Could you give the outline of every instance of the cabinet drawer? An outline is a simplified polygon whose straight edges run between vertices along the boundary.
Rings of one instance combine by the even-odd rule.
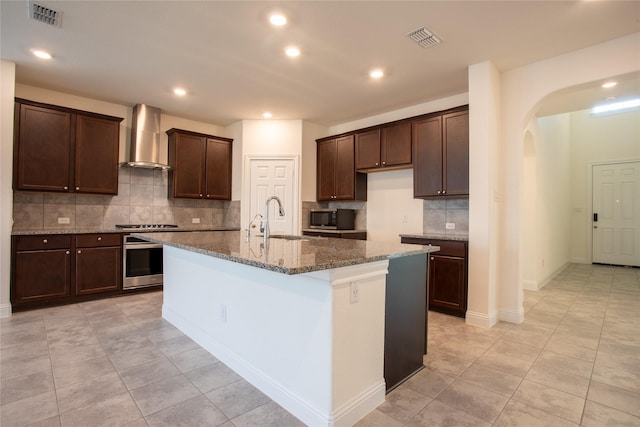
[[[76,247],[81,248],[97,247],[116,246],[121,246],[121,233],[109,233],[107,234],[85,234],[76,236]]]
[[[57,249],[69,249],[71,246],[71,235],[37,235],[35,236],[17,236],[15,239],[15,250],[18,251],[38,250]]]
[[[461,241],[440,240],[434,239],[428,239],[407,237],[403,237],[401,241],[404,243],[440,246],[440,251],[433,254],[437,255],[446,255],[451,256],[466,257],[466,250],[467,242]]]

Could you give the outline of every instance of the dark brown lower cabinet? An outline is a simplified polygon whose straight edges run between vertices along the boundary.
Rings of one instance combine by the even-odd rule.
[[[323,231],[314,231],[306,230],[301,233],[305,235],[317,237],[342,238],[344,239],[365,240],[367,239],[367,231],[357,232],[332,232],[334,233]]]
[[[121,290],[122,276],[122,247],[120,234],[112,235],[105,234],[99,235],[77,235],[76,240],[76,295],[82,295]]]
[[[466,314],[468,286],[467,273],[467,264],[468,242],[464,241],[443,240],[422,238],[402,237],[400,242],[405,243],[439,246],[441,251],[429,254],[428,283],[428,309],[464,318]]]
[[[16,311],[80,301],[103,295],[113,295],[121,292],[122,276],[122,233],[108,233],[104,234],[12,236],[12,256],[11,297],[12,309]]]
[[[54,302],[69,297],[71,293],[71,236],[59,236],[53,235],[44,237],[26,236],[14,240],[13,265],[11,296],[12,304],[17,307],[22,304]]]

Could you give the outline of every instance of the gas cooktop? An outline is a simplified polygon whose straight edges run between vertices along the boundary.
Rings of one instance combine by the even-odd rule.
[[[178,225],[172,224],[116,224],[115,227],[121,229],[172,229],[178,228]]]

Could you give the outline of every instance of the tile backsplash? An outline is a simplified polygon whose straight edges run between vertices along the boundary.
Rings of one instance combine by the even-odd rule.
[[[218,226],[239,227],[240,219],[240,201],[226,201],[174,199],[168,197],[168,171],[120,167],[119,173],[118,195],[110,196],[63,193],[15,191],[13,212],[14,228],[19,229],[102,228],[112,228],[115,224],[156,223],[176,224],[182,227],[197,226]],[[69,224],[58,224],[58,218],[69,218]],[[200,224],[192,224],[192,218],[200,218]]]
[[[423,209],[423,233],[428,234],[463,235],[468,235],[469,231],[469,205],[468,198],[463,199],[429,200],[424,200]],[[455,223],[455,229],[451,230],[446,229],[446,223]]]

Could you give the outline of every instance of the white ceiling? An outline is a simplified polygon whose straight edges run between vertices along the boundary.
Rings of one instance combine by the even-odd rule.
[[[636,1],[198,1],[42,1],[38,3],[63,13],[61,28],[28,19],[28,0],[4,1],[0,1],[1,59],[15,62],[17,82],[131,106],[140,102],[161,108],[165,113],[224,126],[242,119],[259,119],[264,110],[272,111],[274,119],[301,119],[325,125],[334,125],[467,91],[467,66],[490,59],[502,71],[640,31],[640,2]],[[588,108],[594,97],[602,97],[598,81],[588,87],[579,88],[580,96],[574,98],[570,90],[551,103],[548,111],[557,112]],[[442,44],[425,49],[406,37],[406,33],[425,25],[443,40]],[[274,28],[267,22],[269,13],[280,10],[290,18],[285,28]],[[45,49],[53,53],[55,59],[45,62],[30,55],[31,48]],[[640,94],[638,73],[625,77],[630,83],[620,86]],[[290,43],[299,46],[303,54],[294,60],[282,54]],[[384,68],[386,75],[381,81],[372,81],[367,74],[374,67]],[[186,88],[188,95],[180,99],[170,91],[177,85]]]

